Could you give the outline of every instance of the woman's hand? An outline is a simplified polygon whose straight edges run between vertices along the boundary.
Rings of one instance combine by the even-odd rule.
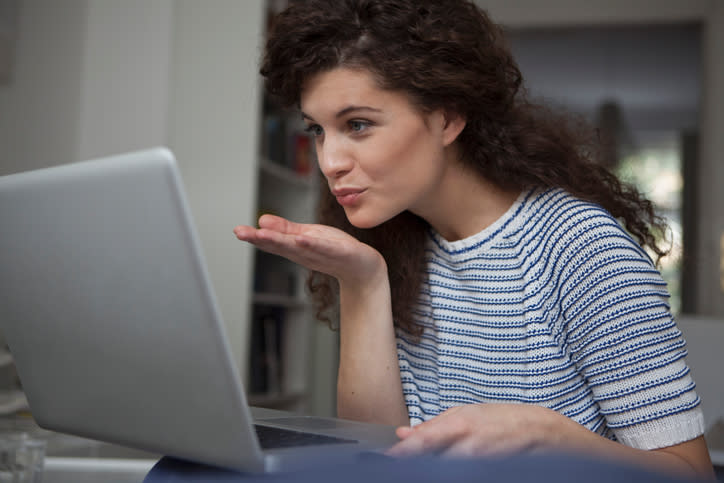
[[[568,419],[540,406],[517,404],[470,404],[449,409],[438,416],[414,427],[401,427],[397,429],[397,434],[401,441],[387,451],[390,456],[410,456],[422,453],[435,453],[445,457],[473,457],[532,451],[546,446],[547,426],[558,417]]]
[[[408,420],[402,392],[397,356],[386,263],[379,252],[339,229],[323,225],[294,223],[276,216],[264,215],[259,220],[259,229],[248,226],[237,226],[233,231],[239,239],[253,244],[262,250],[284,257],[309,269],[325,273],[336,278],[340,287],[340,358],[337,388],[338,415],[350,419],[393,425],[399,425]]]
[[[361,285],[379,275],[383,268],[386,276],[386,266],[383,258],[374,248],[360,242],[350,235],[336,228],[317,224],[301,224],[292,222],[280,217],[266,214],[259,218],[259,229],[248,226],[238,226],[233,229],[237,239],[251,243],[263,250],[284,257],[309,269],[325,273],[338,279],[341,284]]]
[[[653,450],[636,449],[600,436],[559,413],[539,406],[524,404],[471,404],[450,409],[432,419],[414,427],[399,427],[396,432],[401,441],[387,451],[390,456],[409,456],[425,453],[435,453],[445,457],[476,457],[535,451],[557,451],[586,454],[645,467],[651,470],[693,478],[713,479],[713,471],[705,440],[701,437],[671,446]]]

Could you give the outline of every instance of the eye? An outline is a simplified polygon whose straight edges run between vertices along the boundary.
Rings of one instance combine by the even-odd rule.
[[[355,120],[350,120],[348,123],[350,130],[354,132],[361,132],[368,128],[370,125],[370,123],[365,121]]]
[[[311,124],[306,127],[304,131],[309,134],[315,137],[318,137],[322,135],[324,131],[323,130],[320,125],[316,124]]]

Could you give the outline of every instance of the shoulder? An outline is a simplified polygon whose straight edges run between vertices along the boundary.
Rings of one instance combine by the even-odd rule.
[[[602,229],[606,231],[624,232],[614,217],[598,204],[581,199],[560,188],[552,188],[545,190],[536,190],[530,193],[526,208],[528,217],[532,220],[537,220],[537,224],[542,228],[563,230],[567,233],[576,234],[583,234],[592,229]]]
[[[549,189],[536,191],[527,205],[527,229],[533,233],[528,237],[536,242],[526,244],[526,254],[533,277],[554,285],[563,308],[575,305],[584,298],[588,303],[610,297],[607,303],[639,293],[656,297],[659,301],[668,297],[665,283],[653,262],[646,252],[626,231],[613,216],[597,204],[580,199],[561,189]]]
[[[651,260],[647,254],[612,215],[598,204],[578,198],[559,188],[545,190],[537,190],[531,193],[526,209],[527,224],[548,252],[553,252],[565,257],[571,257],[578,255],[593,257],[603,254],[626,253],[628,258],[634,258],[650,264]]]

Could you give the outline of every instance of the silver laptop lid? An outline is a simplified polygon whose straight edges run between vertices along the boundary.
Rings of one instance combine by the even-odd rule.
[[[213,295],[173,154],[162,148],[0,177],[0,329],[8,342],[36,422],[46,428],[224,466],[257,471],[263,469],[262,455],[251,428],[250,416]]]

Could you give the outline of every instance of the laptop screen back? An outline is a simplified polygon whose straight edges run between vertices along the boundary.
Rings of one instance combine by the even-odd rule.
[[[187,456],[226,466],[260,469],[262,459],[258,444],[250,430],[250,416],[223,328],[184,195],[181,179],[172,154],[163,148],[120,156],[0,177],[0,327],[17,362],[20,377],[36,421],[45,428],[182,457]]]

